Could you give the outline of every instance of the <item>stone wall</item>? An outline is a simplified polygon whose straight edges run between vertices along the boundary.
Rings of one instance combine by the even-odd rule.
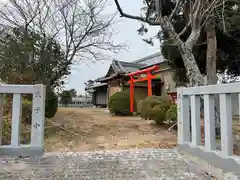
[[[173,78],[174,72],[175,71],[169,70],[165,70],[167,71],[162,71],[154,75],[161,78],[161,82],[162,81],[164,82],[164,86],[163,84],[161,91],[163,95],[164,94],[170,92],[175,92],[177,91],[176,86],[176,84]]]

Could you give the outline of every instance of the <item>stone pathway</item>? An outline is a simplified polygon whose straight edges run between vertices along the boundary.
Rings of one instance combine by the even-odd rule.
[[[21,179],[28,180],[64,180],[131,180],[186,180],[200,180],[207,179],[206,175],[196,169],[187,163],[182,155],[173,149],[144,149],[140,150],[127,150],[119,151],[97,152],[70,153],[48,153],[40,158],[24,158],[20,159],[0,158],[1,162],[0,167],[0,179],[9,180]]]

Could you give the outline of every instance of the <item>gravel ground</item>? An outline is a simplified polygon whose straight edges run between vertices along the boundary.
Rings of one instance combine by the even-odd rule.
[[[168,180],[191,180],[191,179],[195,180],[207,179],[206,174],[199,172],[188,164],[184,159],[184,156],[180,155],[175,149],[143,149],[141,150],[126,150],[94,152],[69,153],[47,153],[41,158],[32,158],[17,159],[1,158],[1,166],[0,179],[11,180],[9,179],[40,180],[73,180],[77,179],[82,180],[88,179],[89,180]]]
[[[53,120],[55,123],[62,124],[64,129],[58,128],[52,128],[45,131],[46,138],[45,141],[45,151],[52,152],[82,152],[100,150],[120,150],[136,148],[140,149],[149,148],[171,148],[176,146],[177,142],[177,138],[176,134],[168,132],[166,127],[159,127],[152,121],[140,120],[140,117],[124,117],[112,116],[108,113],[104,112],[105,109],[95,108],[96,109],[86,108],[60,108],[55,117],[51,119],[51,123]]]

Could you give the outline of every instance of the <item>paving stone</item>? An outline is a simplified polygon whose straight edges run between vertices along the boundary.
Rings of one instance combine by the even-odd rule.
[[[179,180],[184,179],[201,180],[206,178],[191,171],[183,156],[173,149],[143,149],[141,150],[111,151],[103,152],[63,153],[48,153],[40,158],[35,157],[21,159],[1,158],[2,164],[10,173],[0,173],[0,179],[3,178],[6,180],[15,179],[48,180],[79,180],[131,180]]]

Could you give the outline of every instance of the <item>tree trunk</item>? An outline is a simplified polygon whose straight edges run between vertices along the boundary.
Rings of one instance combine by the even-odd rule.
[[[189,84],[191,87],[198,86],[203,86],[204,84],[204,79],[199,69],[191,48],[190,50],[186,44],[182,42],[179,47],[179,48],[182,58],[183,59],[185,68],[186,68],[187,76],[189,79]]]
[[[181,43],[179,49],[187,72],[187,76],[189,79],[189,86],[192,87],[197,86],[201,86],[205,85],[204,78],[199,69],[192,51],[192,49],[189,49],[187,45],[185,43]],[[215,98],[215,113],[214,111],[215,117],[215,121],[216,127],[215,125],[216,134],[219,135],[220,135],[220,120],[219,103],[219,99],[217,95]],[[204,99],[202,95],[200,99],[201,103],[201,112],[204,112]],[[213,85],[217,83],[213,83],[217,80],[216,76],[212,76],[212,74],[210,74],[210,79]],[[216,68],[216,61],[212,60],[214,58],[211,58],[211,63],[214,63],[215,61],[215,70]],[[211,71],[211,65],[210,67],[208,63],[207,67],[209,71],[210,73]]]
[[[214,21],[213,17],[206,22],[205,27],[207,39],[207,45],[206,64],[206,71],[207,81],[207,85],[212,85],[217,84],[217,72],[216,68],[217,54],[217,43],[215,27]],[[219,97],[217,94],[214,99],[215,99],[215,115],[216,119],[215,117],[216,131],[216,135],[220,135],[220,113],[219,108],[220,106]]]
[[[163,17],[160,22],[163,30],[168,33],[169,37],[173,40],[174,40],[174,43],[177,44],[179,50],[183,60],[185,68],[186,68],[187,76],[189,80],[189,86],[193,87],[196,86],[203,86],[204,84],[204,79],[202,75],[196,62],[196,60],[193,54],[192,50],[198,39],[200,35],[201,30],[200,26],[198,29],[193,29],[187,41],[185,42],[182,41],[179,36],[175,31],[173,26],[172,25],[169,21],[167,17]]]
[[[217,84],[217,75],[216,71],[217,49],[216,31],[215,30],[214,21],[215,20],[211,19],[207,21],[205,26],[207,38],[207,50],[206,63],[206,67],[207,83],[208,85]]]

